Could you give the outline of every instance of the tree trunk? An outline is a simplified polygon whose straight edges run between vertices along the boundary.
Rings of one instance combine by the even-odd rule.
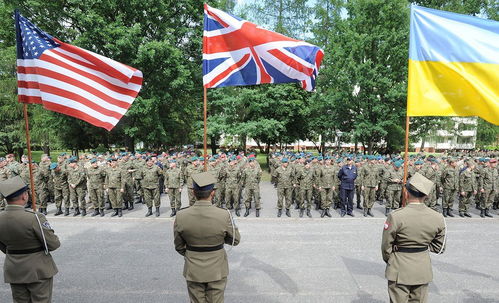
[[[217,141],[215,136],[211,136],[210,139],[210,145],[212,153],[212,155],[218,154],[217,153]]]
[[[243,152],[246,153],[246,145],[247,137],[248,136],[245,135],[241,136],[241,140],[240,142],[242,149]]]
[[[322,153],[324,155],[326,151],[326,147],[325,142],[324,140],[321,140],[320,148],[319,153]]]
[[[44,143],[42,147],[43,153],[49,156],[50,156],[50,148],[48,144],[46,143]]]
[[[424,151],[425,143],[426,138],[424,137],[423,136],[421,144],[420,151]]]
[[[264,148],[260,143],[259,141],[255,140],[256,143],[258,148],[259,148],[260,152],[260,153],[264,153]]]

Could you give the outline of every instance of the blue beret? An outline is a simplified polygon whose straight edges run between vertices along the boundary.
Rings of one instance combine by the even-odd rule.
[[[415,162],[415,165],[422,165],[425,163],[423,161],[419,160]]]
[[[192,156],[191,161],[196,161],[199,159],[197,157],[193,157]]]
[[[51,163],[49,167],[50,170],[52,170],[58,167],[58,164],[56,163]]]
[[[283,163],[288,163],[288,158],[284,158],[280,161]]]
[[[205,160],[204,157],[199,157],[198,160],[200,161],[204,161]]]

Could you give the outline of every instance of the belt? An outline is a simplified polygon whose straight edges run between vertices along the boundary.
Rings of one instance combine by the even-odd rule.
[[[190,251],[203,252],[210,252],[219,250],[223,249],[224,245],[225,244],[220,244],[220,245],[208,247],[195,247],[188,245],[187,244],[186,249]]]
[[[38,252],[44,251],[44,249],[40,247],[36,248],[21,250],[7,250],[7,254],[13,255],[26,254],[30,254]]]
[[[395,252],[411,253],[415,253],[427,251],[428,249],[428,247],[399,247],[395,246],[394,249]]]

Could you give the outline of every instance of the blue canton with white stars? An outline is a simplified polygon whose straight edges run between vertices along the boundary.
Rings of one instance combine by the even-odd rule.
[[[36,59],[40,57],[45,50],[55,48],[61,46],[53,40],[53,37],[38,28],[34,25],[28,20],[22,16],[19,16],[19,20],[20,32],[22,40],[21,49],[18,53],[18,59]]]

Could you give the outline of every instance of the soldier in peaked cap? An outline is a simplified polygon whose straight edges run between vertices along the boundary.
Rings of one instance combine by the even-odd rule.
[[[240,234],[232,219],[229,211],[219,208],[211,203],[215,194],[214,187],[216,180],[210,172],[204,172],[192,175],[193,185],[193,191],[196,201],[192,206],[177,213],[174,225],[174,242],[176,251],[183,256],[185,261],[183,274],[187,282],[188,291],[191,302],[223,302],[228,273],[229,273],[227,255],[224,249],[224,244],[238,245],[240,241]]]
[[[6,254],[4,265],[4,273],[5,283],[10,283],[14,302],[51,302],[52,296],[53,277],[58,271],[56,266],[49,252],[57,249],[60,245],[59,240],[44,215],[24,208],[28,200],[27,186],[20,177],[16,177],[0,182],[0,191],[7,201],[6,211],[0,214],[0,250]]]
[[[424,201],[433,189],[433,182],[416,172],[413,177],[407,181],[405,194],[408,202],[407,206],[389,213],[384,226],[381,249],[383,259],[386,263],[385,277],[388,281],[388,291],[391,302],[428,302],[428,285],[432,280],[432,267],[429,252],[441,254],[445,248],[445,238],[446,228],[443,216],[425,205]]]

